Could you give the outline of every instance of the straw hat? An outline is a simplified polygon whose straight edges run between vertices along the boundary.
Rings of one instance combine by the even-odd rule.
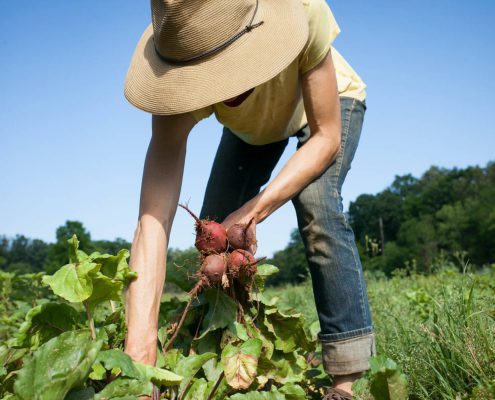
[[[308,24],[301,0],[151,0],[152,22],[140,38],[131,61],[125,83],[125,95],[129,102],[141,109],[154,114],[165,115],[189,112],[236,96],[273,78],[293,61],[301,51],[308,37]]]

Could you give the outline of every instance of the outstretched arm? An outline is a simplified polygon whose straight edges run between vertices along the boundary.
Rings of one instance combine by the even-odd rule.
[[[238,210],[228,216],[224,222],[227,227],[238,222],[246,223],[252,218],[259,223],[298,193],[326,170],[340,150],[341,125],[340,116],[340,105],[335,72],[330,51],[322,62],[302,76],[302,87],[304,104],[311,135],[305,144],[296,152],[292,156],[275,179],[268,184],[265,189]]]
[[[126,294],[126,321],[128,330],[125,343],[125,350],[134,360],[153,365],[156,361],[158,318],[161,297],[165,278],[167,249],[170,231],[176,210],[181,187],[186,149],[187,137],[195,122],[189,113],[171,116],[152,116],[152,136],[146,156],[142,181],[139,216],[131,251],[130,268],[138,273],[138,278],[129,285]]]

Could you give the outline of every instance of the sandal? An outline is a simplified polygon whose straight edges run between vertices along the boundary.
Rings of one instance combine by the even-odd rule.
[[[351,394],[345,391],[339,389],[333,388],[329,388],[322,400],[351,400],[353,399]]]

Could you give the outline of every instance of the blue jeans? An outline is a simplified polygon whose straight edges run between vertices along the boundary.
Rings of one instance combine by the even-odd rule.
[[[291,200],[296,210],[299,230],[303,239],[313,285],[314,296],[321,329],[319,336],[322,346],[322,354],[325,370],[332,375],[341,375],[364,371],[369,368],[368,358],[376,353],[374,336],[362,266],[356,246],[353,232],[343,211],[341,189],[358,145],[366,106],[363,102],[352,98],[340,97],[342,126],[341,135],[341,150],[334,161],[323,174],[312,182]],[[224,127],[223,135],[214,162],[208,183],[201,213],[201,219],[207,216],[221,221],[257,194],[262,186],[267,183],[288,142],[288,139],[263,146],[255,146],[247,144],[234,135],[228,128]],[[305,127],[296,134],[302,137],[309,129]],[[300,140],[298,148],[305,144]]]

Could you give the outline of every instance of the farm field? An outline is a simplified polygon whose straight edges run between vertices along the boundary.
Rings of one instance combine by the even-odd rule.
[[[318,328],[310,282],[294,286],[264,287],[264,281],[278,272],[272,265],[259,266],[255,279],[258,290],[240,309],[230,292],[219,287],[206,288],[193,302],[181,329],[176,324],[187,303],[186,291],[194,284],[189,279],[175,280],[185,292],[167,293],[162,297],[159,324],[159,354],[156,368],[132,361],[122,350],[126,330],[122,299],[124,287],[136,276],[127,265],[128,250],[122,250],[115,256],[97,253],[87,254],[78,249],[77,239],[69,240],[71,261],[52,275],[40,273],[18,275],[0,271],[0,398],[13,400],[26,399],[135,399],[150,392],[154,383],[162,389],[162,398],[201,399],[319,399],[330,382],[322,370],[315,338]],[[377,338],[378,355],[371,360],[371,369],[355,386],[356,399],[366,400],[439,399],[495,399],[495,270],[493,266],[473,274],[446,262],[427,275],[395,271],[391,278],[366,276]]]
[[[495,399],[495,266],[478,274],[462,273],[451,266],[438,269],[433,275],[418,275],[406,276],[398,270],[391,279],[376,279],[368,276],[368,287],[377,341],[377,353],[395,361],[407,377],[410,399]],[[294,309],[306,315],[306,324],[311,325],[317,318],[310,283],[299,285],[268,289],[269,297],[278,297],[282,309]],[[358,398],[370,399],[365,382],[360,387]]]

